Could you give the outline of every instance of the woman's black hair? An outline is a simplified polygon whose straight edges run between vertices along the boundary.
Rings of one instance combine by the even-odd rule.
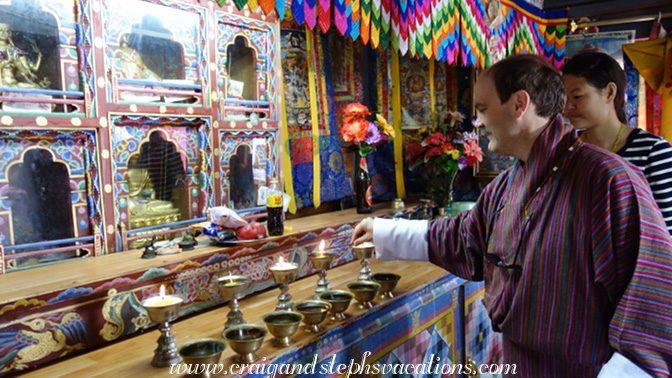
[[[590,85],[598,89],[603,89],[612,81],[617,87],[616,95],[614,99],[614,106],[618,119],[623,123],[627,122],[624,108],[625,100],[626,78],[625,73],[617,61],[607,54],[599,52],[582,52],[572,57],[562,68],[563,75],[572,75],[584,78]]]

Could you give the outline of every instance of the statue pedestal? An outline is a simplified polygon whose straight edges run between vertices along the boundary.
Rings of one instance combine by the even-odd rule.
[[[17,98],[17,101],[5,101],[1,103],[3,111],[8,112],[14,111],[21,112],[38,112],[51,113],[53,104],[49,103],[39,103],[23,102],[19,99],[25,98],[36,99],[34,98],[45,99],[52,99],[53,96],[44,94],[30,93],[4,92],[2,96]]]

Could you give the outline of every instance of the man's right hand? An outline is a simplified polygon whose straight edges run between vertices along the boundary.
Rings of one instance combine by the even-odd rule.
[[[368,241],[373,242],[373,230],[374,222],[373,218],[369,217],[360,222],[355,228],[352,237],[351,241],[352,245],[358,245],[364,242]]]

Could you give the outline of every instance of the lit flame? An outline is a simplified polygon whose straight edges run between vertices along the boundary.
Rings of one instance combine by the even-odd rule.
[[[325,241],[323,240],[322,240],[319,245],[319,250],[321,253],[324,249],[325,245]]]
[[[164,300],[165,298],[165,286],[162,284],[160,287],[160,294],[161,300]]]
[[[279,256],[278,261],[280,265],[284,264],[284,261],[282,256]]]

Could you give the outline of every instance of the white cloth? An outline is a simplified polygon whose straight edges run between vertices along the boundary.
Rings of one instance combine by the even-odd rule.
[[[608,362],[603,366],[597,378],[651,378],[651,376],[638,366],[621,354],[616,352],[612,356]]]
[[[376,258],[380,260],[401,260],[428,261],[428,243],[427,239],[428,227],[428,220],[385,219],[375,218],[373,230],[373,240],[376,252]]]

